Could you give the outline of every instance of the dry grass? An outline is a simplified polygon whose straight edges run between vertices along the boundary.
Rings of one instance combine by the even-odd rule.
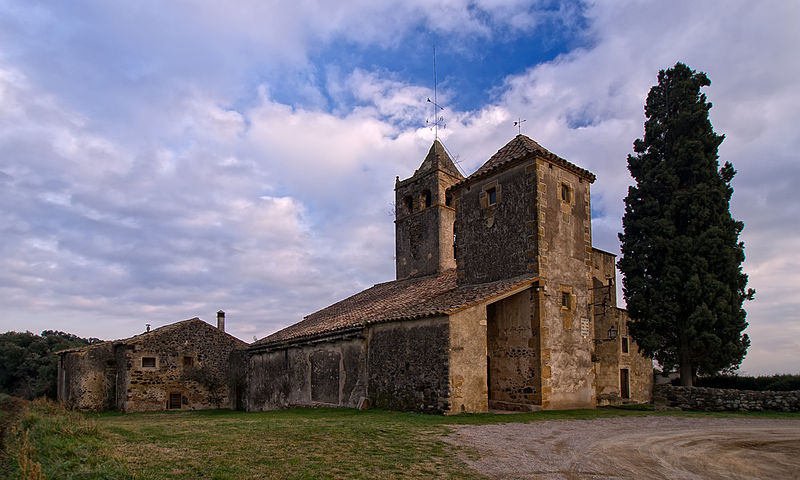
[[[38,480],[46,478],[126,478],[127,473],[113,457],[106,452],[103,437],[97,426],[96,422],[80,414],[67,411],[58,405],[43,399],[39,399],[25,404],[5,433],[4,438],[5,444],[0,465],[0,478],[17,478],[27,480]]]
[[[255,413],[224,411],[177,412],[121,415],[114,413],[84,415],[66,411],[49,402],[33,402],[14,422],[15,433],[7,436],[9,457],[0,460],[0,478],[19,478],[25,472],[34,478],[38,475],[34,462],[40,466],[44,478],[54,479],[296,479],[338,478],[359,479],[416,478],[480,478],[459,459],[471,454],[443,442],[452,425],[542,421],[553,419],[589,419],[603,417],[655,415],[726,416],[731,414],[657,412],[628,409],[607,409],[548,412],[513,415],[463,415],[448,417],[372,410],[364,412],[347,409],[308,409]],[[761,415],[798,419],[800,414],[765,413]]]
[[[387,412],[361,412],[337,409],[316,409],[245,414],[238,412],[188,412],[177,414],[146,414],[102,416],[97,419],[108,433],[114,456],[122,460],[136,477],[149,479],[176,478],[254,479],[259,478],[358,478],[362,479],[409,478],[475,478],[441,440],[446,428],[441,424],[432,426],[429,417]]]

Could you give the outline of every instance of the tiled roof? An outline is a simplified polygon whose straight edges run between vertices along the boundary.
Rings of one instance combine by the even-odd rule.
[[[306,317],[302,321],[277,332],[252,344],[251,347],[266,346],[297,341],[307,338],[365,326],[371,324],[399,320],[407,320],[454,313],[528,284],[534,280],[534,276],[524,276],[501,281],[482,284],[457,287],[455,270],[450,270],[440,275],[394,281],[378,284]]]
[[[554,163],[585,178],[593,183],[596,178],[594,174],[552,153],[530,138],[520,134],[500,149],[485,163],[465,180],[458,183],[461,184],[485,176],[515,161],[523,158],[533,153],[538,153]]]
[[[81,351],[92,348],[108,344],[124,344],[128,345],[138,343],[154,336],[168,334],[172,333],[186,327],[197,328],[208,328],[221,334],[227,335],[241,343],[245,347],[247,343],[225,332],[221,332],[217,328],[198,318],[193,318],[177,322],[153,329],[153,330],[126,338],[117,340],[112,340],[82,347],[77,347],[56,352],[57,354]]]
[[[415,171],[415,175],[426,170],[439,169],[444,171],[457,178],[464,178],[458,170],[444,147],[437,138],[432,145],[425,159],[419,169]]]
[[[463,176],[459,171],[450,157],[442,143],[438,139],[433,142],[428,153],[420,166],[411,177],[398,182],[398,185],[402,185],[416,181],[419,177],[438,170],[442,171],[458,180],[463,180]]]

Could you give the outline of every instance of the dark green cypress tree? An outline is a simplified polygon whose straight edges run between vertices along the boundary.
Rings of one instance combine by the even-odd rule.
[[[621,237],[622,256],[617,264],[623,275],[623,291],[631,319],[630,333],[644,353],[652,356],[667,370],[679,366],[682,385],[692,385],[695,375],[736,369],[743,359],[750,343],[747,335],[742,333],[747,325],[742,302],[753,297],[754,291],[746,288],[747,277],[740,268],[744,258],[744,244],[737,239],[744,225],[731,217],[729,203],[732,193],[731,180],[736,172],[730,162],[719,168],[718,148],[725,137],[714,132],[708,116],[711,105],[699,89],[710,84],[708,77],[679,62],[673,68],[659,72],[657,85],[651,88],[645,106],[645,136],[634,141],[634,155],[628,155],[628,168],[637,185],[629,187]]]

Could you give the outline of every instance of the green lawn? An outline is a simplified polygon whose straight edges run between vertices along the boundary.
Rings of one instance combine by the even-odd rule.
[[[480,478],[468,470],[455,451],[442,440],[450,425],[533,421],[553,419],[588,419],[601,417],[664,414],[702,416],[722,414],[670,412],[666,413],[635,409],[606,409],[546,412],[512,415],[463,415],[448,417],[372,410],[364,412],[347,409],[303,409],[275,412],[251,413],[223,411],[177,412],[142,414],[103,414],[85,415],[67,412],[51,404],[36,401],[25,413],[8,439],[9,454],[0,469],[0,478],[19,476],[19,452],[40,463],[45,478],[118,479],[243,479],[270,478],[305,479],[328,478]],[[767,413],[760,415],[800,419],[798,414]],[[35,452],[25,451],[22,447],[26,435]]]

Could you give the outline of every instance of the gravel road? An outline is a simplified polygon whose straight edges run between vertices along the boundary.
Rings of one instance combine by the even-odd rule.
[[[699,418],[650,416],[588,420],[550,421],[473,426],[458,426],[447,439],[450,443],[468,448],[464,460],[473,468],[491,478],[504,479],[765,479],[773,480],[800,479],[800,420],[786,420],[739,418]]]

